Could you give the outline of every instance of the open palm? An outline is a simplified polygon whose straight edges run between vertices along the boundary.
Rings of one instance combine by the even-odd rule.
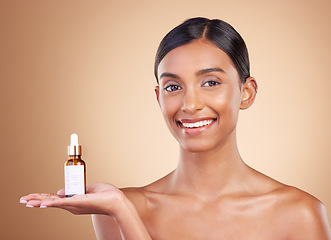
[[[103,214],[112,215],[115,208],[116,210],[116,204],[118,204],[124,195],[118,188],[110,184],[106,183],[96,183],[89,186],[86,194],[81,194],[68,198],[64,197],[64,189],[59,190],[58,194],[33,193],[23,197],[20,199],[21,203],[25,203],[29,207],[41,207],[39,208],[53,207],[60,208],[68,211],[74,214]]]

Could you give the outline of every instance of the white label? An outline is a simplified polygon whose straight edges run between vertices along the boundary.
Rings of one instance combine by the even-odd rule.
[[[82,165],[73,165],[69,166],[65,166],[65,195],[84,194],[85,192],[84,173],[84,166]]]

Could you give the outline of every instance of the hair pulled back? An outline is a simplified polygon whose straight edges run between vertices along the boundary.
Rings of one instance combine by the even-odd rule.
[[[227,54],[233,62],[240,76],[242,82],[244,83],[250,75],[250,69],[248,53],[246,45],[239,33],[229,24],[221,20],[217,19],[210,20],[206,18],[199,17],[193,18],[187,20],[170,31],[161,41],[157,51],[155,59],[154,72],[157,81],[158,83],[158,67],[163,58],[172,50],[178,47],[189,43],[197,39],[207,39]]]

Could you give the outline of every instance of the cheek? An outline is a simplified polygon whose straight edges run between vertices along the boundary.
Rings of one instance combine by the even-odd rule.
[[[224,93],[208,97],[208,104],[214,111],[218,113],[220,120],[225,119],[232,119],[236,121],[240,107],[240,92],[238,91],[225,91]]]
[[[172,97],[170,98],[162,98],[162,100],[160,102],[160,107],[164,118],[168,128],[172,135],[178,140],[177,135],[178,133],[176,132],[177,126],[177,124],[175,120],[175,117],[181,107],[180,106],[180,99],[175,99]]]
[[[180,108],[179,103],[180,105],[180,99],[173,97],[170,98],[166,96],[162,95],[160,97],[160,107],[163,115],[165,119],[168,124],[174,123],[174,117]]]

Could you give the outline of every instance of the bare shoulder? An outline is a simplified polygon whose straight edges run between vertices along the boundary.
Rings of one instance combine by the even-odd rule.
[[[274,223],[273,227],[277,227],[279,231],[283,233],[284,238],[292,240],[298,239],[303,240],[308,239],[331,240],[330,227],[325,207],[318,199],[306,192],[294,187],[283,184],[257,171],[253,170],[254,182],[254,186],[258,186],[255,193],[263,199],[268,199],[269,211],[264,208],[264,211],[268,212],[270,217]]]
[[[311,239],[330,240],[331,238],[329,225],[325,207],[317,198],[297,188],[285,185],[281,186],[283,187],[277,189],[274,193],[277,199],[275,209],[277,209],[276,217],[282,223],[282,227],[289,237],[289,239]]]

